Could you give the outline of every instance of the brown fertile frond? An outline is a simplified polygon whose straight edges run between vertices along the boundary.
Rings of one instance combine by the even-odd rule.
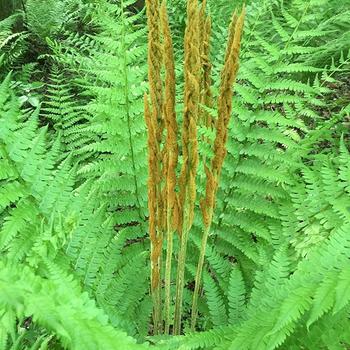
[[[161,262],[162,244],[162,239],[158,238],[157,237],[156,241],[152,247],[151,254],[151,262],[152,272],[151,277],[152,275],[151,282],[151,287],[154,292],[160,285],[160,268]]]
[[[184,52],[185,56],[184,61],[184,110],[182,130],[182,142],[183,160],[179,182],[180,191],[179,200],[179,227],[181,227],[181,237],[180,248],[178,256],[178,264],[176,290],[176,298],[174,316],[174,323],[173,334],[179,334],[181,329],[182,310],[186,254],[189,233],[193,222],[196,193],[196,177],[198,162],[198,146],[197,135],[198,109],[200,98],[200,70],[201,66],[200,57],[199,17],[198,0],[189,0],[187,4],[187,22],[184,41]]]
[[[227,62],[231,51],[231,47],[234,39],[236,27],[237,20],[238,18],[237,11],[236,8],[232,15],[228,33],[228,38],[225,56],[224,62]]]
[[[205,227],[209,227],[211,223],[212,218],[210,212],[210,208],[214,208],[215,198],[215,194],[218,183],[216,182],[218,181],[211,170],[205,165],[204,166],[204,167],[206,175],[206,189],[205,198],[201,200],[200,204],[203,218],[203,222],[205,226]]]
[[[182,135],[183,162],[180,179],[180,213],[184,212],[184,201],[189,199],[190,223],[193,219],[194,204],[196,195],[196,188],[195,179],[197,171],[198,161],[197,123],[198,115],[199,94],[200,82],[200,66],[199,43],[199,21],[198,0],[189,0],[187,10],[188,16],[185,37],[185,52],[184,73],[185,77],[184,98],[184,111]],[[189,193],[189,198],[186,199],[186,193]]]
[[[149,169],[148,180],[148,197],[149,219],[149,231],[151,243],[154,243],[156,239],[156,178],[157,174],[156,167],[157,147],[156,144],[155,127],[153,119],[151,113],[147,93],[144,96],[144,114],[147,127],[148,131],[148,165]]]
[[[160,27],[159,4],[159,0],[146,0],[147,20],[149,32],[148,33],[148,76],[150,92],[150,96],[152,105],[152,112],[158,123],[157,135],[157,139],[160,144],[161,141],[164,121],[163,123],[162,112],[163,98],[161,73],[162,55],[162,49],[160,37]]]
[[[147,15],[148,21],[148,27],[149,31],[148,36],[148,73],[151,104],[151,117],[154,128],[154,132],[156,137],[156,153],[153,166],[156,168],[155,172],[156,210],[156,228],[157,232],[161,232],[163,226],[162,215],[161,213],[164,211],[164,197],[162,193],[162,181],[164,168],[162,166],[164,154],[161,148],[162,142],[164,125],[163,110],[163,91],[161,75],[162,61],[163,54],[162,53],[161,35],[160,28],[160,21],[159,0],[146,0]]]
[[[145,117],[148,133],[148,165],[149,169],[148,188],[149,228],[151,247],[151,284],[154,307],[153,314],[155,334],[162,329],[162,318],[161,277],[163,233],[167,232],[167,252],[164,284],[165,294],[165,333],[168,334],[170,329],[171,269],[173,230],[177,229],[181,238],[180,245],[176,286],[176,296],[173,334],[179,334],[181,330],[182,307],[187,243],[193,221],[196,196],[196,179],[199,157],[198,152],[197,127],[200,123],[217,129],[214,144],[214,154],[210,167],[204,164],[207,181],[204,199],[200,201],[205,229],[202,239],[200,256],[195,281],[191,327],[195,328],[200,281],[204,260],[205,250],[212,220],[217,188],[223,163],[226,153],[227,133],[232,107],[233,85],[237,76],[240,44],[245,12],[244,8],[238,17],[236,10],[233,15],[230,27],[224,64],[221,75],[220,90],[218,100],[218,118],[214,124],[208,112],[199,106],[212,107],[210,49],[211,19],[206,14],[206,0],[202,0],[201,7],[198,0],[187,0],[187,21],[184,40],[184,108],[181,138],[182,142],[182,162],[180,175],[177,180],[176,171],[179,156],[178,137],[178,127],[176,119],[175,104],[176,88],[174,54],[170,28],[166,8],[166,0],[159,6],[160,0],[146,0],[149,33],[148,38],[148,71],[150,99],[145,94]],[[165,67],[164,88],[162,78],[162,63]],[[163,139],[164,126],[166,130],[166,140]],[[179,195],[175,192],[178,181]]]
[[[203,46],[204,48],[203,42],[204,44],[205,28],[206,15],[205,11],[206,5],[206,0],[204,0],[201,5],[199,12],[199,42],[200,54],[202,57],[203,51]]]
[[[168,168],[167,166],[168,162],[168,158],[167,147],[165,146],[161,151],[160,155],[162,168],[161,167],[160,177],[158,181],[160,194],[159,203],[159,213],[157,214],[158,218],[158,222],[157,226],[160,233],[161,232],[166,229],[167,206],[167,188],[166,183],[164,185],[164,178],[166,182],[168,174]]]
[[[166,7],[166,1],[164,0],[161,6],[160,17],[163,36],[163,45],[165,73],[165,97],[163,109],[166,131],[165,156],[164,164],[165,172],[165,184],[164,188],[165,198],[165,208],[164,215],[166,231],[167,247],[165,266],[164,283],[164,318],[165,324],[164,330],[165,334],[169,334],[171,319],[171,270],[173,250],[173,232],[178,226],[177,196],[175,191],[176,185],[176,170],[178,158],[177,132],[178,128],[176,120],[175,103],[176,86],[175,85],[175,68],[173,46]]]
[[[211,163],[211,169],[205,168],[207,181],[205,198],[201,202],[201,207],[205,226],[208,227],[212,224],[208,213],[215,207],[215,196],[222,167],[227,151],[226,146],[227,140],[228,126],[232,110],[233,85],[237,75],[238,67],[240,43],[245,13],[244,7],[241,14],[237,19],[236,13],[234,13],[231,25],[225,62],[221,76],[221,80],[220,93],[218,101],[218,118],[216,124],[216,137],[214,143],[214,156]]]
[[[164,113],[167,135],[166,141],[167,163],[165,163],[167,168],[166,180],[167,196],[167,207],[172,217],[177,216],[176,209],[176,194],[175,190],[176,184],[176,170],[178,159],[178,152],[177,137],[178,127],[176,119],[175,104],[175,68],[173,46],[170,29],[166,8],[166,1],[163,1],[161,8],[161,22],[163,35],[164,55],[164,66],[166,67],[165,74],[165,90]],[[176,228],[173,219],[173,228]]]
[[[148,197],[149,219],[149,232],[151,244],[151,267],[152,271],[151,276],[151,282],[152,292],[156,289],[159,284],[159,239],[157,236],[157,229],[156,225],[157,217],[157,188],[156,184],[157,180],[157,152],[156,127],[154,120],[151,113],[148,98],[146,94],[144,96],[144,111],[145,119],[148,131],[148,165],[149,169],[148,180]]]
[[[202,59],[203,73],[203,84],[202,88],[203,90],[201,99],[201,103],[207,107],[212,107],[211,76],[212,65],[210,61],[210,47],[211,25],[211,19],[208,15],[205,22],[204,34]],[[212,116],[206,111],[204,111],[204,125],[209,128],[213,126]]]
[[[205,11],[206,5],[206,0],[204,0],[201,5],[199,13],[199,41],[201,73],[200,86],[200,103],[208,107],[211,107],[212,100],[211,89],[211,70],[212,67],[209,56],[210,48],[211,21],[209,16],[207,16]],[[201,107],[199,119],[199,124],[211,127],[211,119],[209,113],[202,108]]]
[[[235,12],[233,16],[229,32],[227,48],[223,70],[221,76],[220,94],[218,100],[218,118],[216,122],[216,137],[214,143],[214,156],[212,160],[210,170],[205,164],[206,179],[207,177],[205,198],[201,200],[201,207],[205,229],[202,236],[200,253],[195,278],[195,287],[192,300],[191,323],[192,330],[195,330],[198,311],[198,300],[207,242],[212,221],[213,213],[215,205],[215,198],[221,171],[226,152],[226,147],[228,127],[232,108],[233,84],[236,78],[238,68],[239,50],[245,12],[244,7],[241,14],[238,18]]]
[[[164,197],[162,189],[162,174],[165,169],[162,167],[163,155],[163,150],[161,149],[163,134],[164,123],[163,116],[163,98],[161,74],[162,56],[162,51],[160,31],[159,0],[146,0],[149,33],[148,36],[148,72],[150,95],[152,105],[150,110],[147,99],[145,111],[146,118],[148,122],[149,147],[149,172],[151,179],[148,184],[148,188],[150,216],[150,222],[149,226],[151,242],[151,287],[153,302],[153,309],[154,331],[156,334],[161,327],[161,308],[160,285],[162,240],[163,242],[162,231],[164,224]]]
[[[232,109],[233,85],[235,81],[239,65],[239,53],[241,37],[243,27],[245,12],[244,8],[236,21],[234,28],[229,32],[233,34],[233,38],[229,37],[226,59],[221,76],[220,94],[218,100],[218,119],[216,125],[216,138],[214,144],[214,157],[212,161],[212,171],[218,176],[220,175],[223,162],[226,155],[226,151],[227,131]]]

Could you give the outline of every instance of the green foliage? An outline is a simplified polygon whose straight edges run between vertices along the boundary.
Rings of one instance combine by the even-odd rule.
[[[55,112],[52,108],[44,109],[55,113],[47,116],[63,129],[63,136],[67,135],[66,140],[67,148],[81,164],[78,174],[80,181],[93,183],[89,196],[90,208],[82,222],[83,228],[72,235],[72,240],[68,246],[67,252],[84,284],[95,296],[97,301],[109,316],[114,325],[122,328],[140,339],[144,339],[148,332],[148,322],[151,312],[151,302],[148,292],[148,279],[149,271],[147,255],[143,252],[148,248],[148,241],[145,241],[146,225],[146,180],[145,127],[143,123],[143,107],[142,98],[146,84],[138,82],[145,79],[145,29],[131,31],[132,26],[136,26],[138,16],[126,17],[128,2],[122,8],[105,2],[100,4],[91,15],[98,33],[93,36],[72,36],[66,40],[64,46],[56,46],[58,63],[66,65],[68,70],[78,69],[80,74],[74,86],[79,85],[84,91],[90,102],[78,109],[75,117],[71,110],[74,106],[69,90],[69,85],[60,83],[62,78],[54,78],[57,82],[51,90],[53,98],[49,97],[49,103],[55,107]],[[95,218],[93,224],[85,224],[92,214]],[[116,308],[122,301],[124,306],[116,313]],[[114,37],[122,38],[119,42],[115,42]]]
[[[135,279],[130,279],[131,272],[139,272],[132,263],[129,268],[127,259],[117,251],[124,248],[125,237],[114,241],[110,222],[104,226],[102,221],[106,211],[102,208],[97,214],[94,207],[82,205],[88,191],[85,185],[72,193],[75,169],[69,165],[69,159],[60,162],[59,138],[49,147],[46,141],[47,127],[37,129],[38,111],[28,116],[21,113],[18,99],[13,96],[9,89],[10,76],[2,84],[0,89],[1,117],[3,121],[0,133],[1,147],[1,250],[6,266],[2,266],[1,309],[5,311],[4,323],[11,314],[12,326],[7,324],[8,329],[2,336],[4,346],[6,345],[7,334],[13,332],[16,317],[21,320],[27,317],[33,317],[34,322],[54,333],[63,344],[75,348],[113,348],[119,341],[122,348],[132,348],[133,341],[112,329],[108,324],[108,319],[103,312],[92,305],[86,294],[82,294],[77,281],[63,271],[71,271],[68,260],[61,254],[67,249],[68,257],[77,262],[74,268],[78,277],[82,275],[87,289],[96,282],[96,299],[109,311],[113,306],[118,307],[118,302],[128,300],[131,305],[123,304],[120,313],[120,322],[127,323],[123,315],[132,307],[136,308],[136,301],[145,294],[141,288],[146,284],[147,274],[144,262],[146,257],[140,248],[138,263],[143,270],[144,281],[135,274]],[[140,302],[146,316],[150,315],[150,302],[147,297]],[[99,249],[94,245],[98,236],[106,228],[110,230],[104,232],[106,238],[98,240]],[[138,284],[140,288],[136,288],[134,293],[125,294],[127,288]],[[111,321],[115,325],[117,315],[114,308]],[[116,270],[120,276],[119,280],[112,279]],[[23,271],[19,268],[23,263],[29,266]],[[142,328],[142,324],[136,322],[132,327]],[[129,257],[135,254],[136,250],[130,248]],[[74,256],[74,248],[79,249],[78,256]],[[119,294],[110,292],[116,289],[121,288]],[[102,268],[100,279],[96,274]],[[69,325],[65,320],[71,319],[73,323]],[[128,311],[129,323],[133,319]],[[75,318],[78,314],[82,315],[81,319]],[[90,329],[94,329],[94,334],[90,334]],[[67,300],[73,304],[67,305]]]
[[[29,35],[24,30],[16,31],[16,27],[17,23],[23,19],[23,13],[16,13],[5,18],[0,21],[0,58],[2,55],[2,59],[0,61],[0,74],[5,68],[5,72],[9,67],[11,67],[24,57],[23,56],[27,49],[27,39]]]
[[[50,0],[27,0],[25,5],[26,25],[30,32],[40,39],[41,42],[45,42],[47,37],[52,38],[56,36],[63,30],[64,26],[72,20],[76,14],[76,8],[79,4],[80,0],[62,0],[58,1]]]
[[[61,141],[65,146],[64,152],[70,152],[78,157],[77,162],[82,160],[79,157],[80,149],[90,142],[91,142],[91,138],[84,132],[86,122],[90,121],[91,117],[81,105],[77,103],[75,95],[69,83],[64,80],[64,73],[58,71],[58,68],[54,66],[50,78],[50,82],[46,84],[45,101],[41,110],[41,115],[42,119],[50,121],[53,125],[53,129],[61,135]]]
[[[149,245],[147,230],[147,197],[146,134],[143,116],[143,95],[147,88],[147,34],[143,11],[136,15],[128,13],[134,1],[26,0],[21,4],[7,5],[0,22],[0,312],[0,349],[133,349],[150,347],[164,349],[266,350],[271,349],[345,349],[350,346],[349,317],[350,286],[349,251],[350,212],[349,97],[349,1],[268,0],[248,3],[239,75],[236,86],[227,155],[218,192],[212,231],[209,237],[199,309],[198,332],[172,337],[152,337],[151,316]],[[223,62],[223,50],[230,11],[242,2],[208,1],[207,5],[213,22],[212,62]],[[199,255],[202,221],[197,219],[190,234],[184,296],[184,329],[188,330],[195,266]],[[185,1],[169,0],[169,17],[174,35],[177,72],[181,71]],[[213,66],[213,96],[218,95],[220,64]],[[200,157],[212,157],[208,146],[201,141]],[[201,127],[198,133],[209,140],[213,139],[212,130]],[[198,184],[198,198],[203,195],[202,177]],[[183,96],[177,95],[179,116]],[[176,236],[173,249],[177,252],[179,240]],[[183,78],[177,73],[180,88]]]
[[[246,293],[244,280],[242,274],[240,270],[237,266],[234,266],[231,271],[228,290],[227,292],[228,296],[229,312],[229,323],[234,324],[239,324],[244,316],[245,310],[245,303]]]
[[[108,324],[106,315],[98,309],[86,293],[82,293],[77,283],[72,281],[71,277],[63,275],[51,262],[47,267],[51,275],[51,280],[44,279],[34,274],[28,267],[21,270],[17,268],[1,265],[0,281],[1,289],[0,306],[9,310],[13,310],[19,319],[26,315],[32,315],[35,322],[54,332],[63,346],[75,349],[113,349],[117,348],[130,349],[140,349],[145,347],[136,345],[132,338],[127,337],[125,333],[115,330]]]
[[[298,254],[303,255],[307,255],[311,248],[326,239],[343,226],[346,222],[350,220],[349,211],[349,207],[350,203],[349,198],[349,152],[342,140],[338,157],[330,157],[329,154],[317,155],[314,160],[312,167],[306,166],[302,169],[304,181],[294,188],[292,193],[293,209],[286,215],[285,234],[290,237],[290,241],[295,247]]]
[[[82,19],[86,18],[89,6],[88,1],[76,0],[42,1],[44,0],[28,0],[14,1],[20,3],[15,6],[16,11],[9,16],[0,20],[0,58],[3,54],[2,63],[0,59],[0,74],[5,76],[11,70],[15,68],[19,70],[21,65],[39,63],[45,66],[40,73],[44,76],[52,62],[46,61],[47,56],[51,53],[47,43],[54,39],[61,41],[68,36],[72,31],[76,31],[84,27]],[[16,78],[17,81],[21,81],[23,77],[19,74]],[[91,30],[86,28],[87,31]]]
[[[66,198],[71,193],[74,180],[74,173],[68,158],[62,162],[58,161],[60,143],[58,137],[51,145],[46,142],[47,127],[38,128],[38,110],[26,115],[21,113],[18,100],[12,96],[8,88],[10,76],[2,84],[0,89],[1,103],[1,117],[3,121],[0,132],[1,158],[1,237],[0,248],[14,262],[21,262],[26,257],[31,264],[37,264],[30,255],[34,251],[38,254],[48,256],[57,254],[57,247],[62,246],[69,229],[71,214],[64,218],[62,217],[69,203]]]
[[[343,324],[348,322],[349,301],[349,268],[348,264],[349,254],[348,229],[349,231],[349,215],[329,239],[322,242],[317,249],[311,250],[309,256],[300,261],[292,275],[290,265],[285,251],[278,252],[270,264],[256,278],[256,283],[247,306],[246,316],[241,324],[218,331],[216,335],[211,332],[199,334],[195,342],[192,335],[172,340],[173,344],[185,349],[193,349],[205,346],[217,345],[222,348],[239,349],[274,349],[280,347],[289,336],[287,342],[293,346],[301,340],[303,345],[310,340],[310,348],[315,349],[326,347],[331,343],[338,347],[342,344],[348,344],[349,338],[349,333],[343,330],[333,331],[316,339],[325,323],[336,326],[337,321]],[[303,331],[305,338],[298,338]]]
[[[108,205],[112,208],[124,207],[122,209],[130,208],[129,214],[123,209],[122,216],[115,224],[124,226],[129,222],[136,222],[144,220],[145,214],[144,209],[147,201],[145,183],[146,183],[145,128],[143,121],[143,106],[142,97],[146,87],[145,81],[146,77],[145,57],[146,51],[145,37],[146,29],[131,30],[133,25],[138,29],[137,22],[139,15],[127,17],[127,2],[121,7],[102,1],[92,14],[93,24],[99,32],[93,36],[79,36],[73,35],[67,39],[63,45],[53,42],[52,47],[56,51],[58,63],[66,65],[70,70],[79,69],[80,75],[77,84],[82,85],[91,102],[87,104],[84,109],[90,117],[89,123],[79,123],[86,126],[78,132],[85,138],[91,138],[84,147],[79,147],[76,153],[84,157],[90,157],[91,161],[86,162],[79,172],[84,177],[97,180],[96,189],[104,199],[108,196],[110,201]],[[119,37],[120,41],[115,42],[114,37]]]

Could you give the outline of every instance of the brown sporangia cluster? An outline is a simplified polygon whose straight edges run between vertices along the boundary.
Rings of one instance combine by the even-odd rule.
[[[162,143],[164,125],[163,104],[163,85],[161,73],[162,67],[163,50],[161,42],[161,33],[159,4],[158,0],[146,0],[149,33],[148,34],[148,75],[151,106],[147,96],[145,96],[145,116],[148,132],[148,161],[149,165],[148,186],[149,229],[151,244],[151,291],[153,299],[154,309],[153,314],[155,333],[157,333],[161,317],[161,288],[160,284],[163,237],[164,200],[162,194],[163,170],[162,160],[163,156]]]
[[[164,66],[167,67],[165,71],[165,102],[163,108],[163,113],[167,132],[166,139],[166,160],[165,164],[166,172],[166,195],[167,211],[170,212],[171,224],[172,229],[176,230],[178,226],[178,203],[175,190],[176,188],[176,171],[178,160],[178,150],[177,137],[178,127],[176,119],[175,104],[175,69],[173,47],[170,29],[167,15],[165,2],[162,3],[161,10],[161,22],[163,31],[164,49]]]
[[[184,107],[182,129],[182,165],[179,180],[179,214],[180,212],[181,234],[180,249],[178,255],[178,262],[176,282],[175,310],[174,319],[174,334],[179,334],[181,327],[181,319],[184,284],[185,266],[188,236],[193,222],[196,197],[196,178],[199,159],[198,151],[197,126],[199,119],[200,85],[201,78],[200,39],[200,15],[197,0],[187,1],[187,22],[184,40]]]
[[[202,71],[200,85],[200,92],[201,98],[200,103],[205,106],[211,108],[213,104],[212,100],[211,83],[211,73],[212,65],[210,61],[210,46],[211,24],[211,20],[210,16],[207,16],[205,12],[206,4],[206,0],[204,0],[202,3],[199,16],[200,20],[199,26],[200,43],[200,55]],[[204,125],[209,128],[213,128],[213,121],[211,115],[206,111],[202,107],[200,117],[200,121],[201,125]]]
[[[218,182],[222,167],[227,151],[226,146],[227,140],[228,126],[232,110],[233,85],[236,78],[239,66],[239,52],[245,12],[244,9],[239,17],[234,13],[231,22],[228,41],[228,45],[226,51],[224,67],[221,74],[220,93],[218,99],[218,118],[215,125],[216,129],[216,135],[214,143],[214,156],[212,160],[210,168],[206,167],[205,170],[207,179],[206,188],[206,193],[205,197],[201,202],[201,207],[205,226],[211,225],[211,219],[208,214],[211,208],[214,208],[216,191],[218,186]]]
[[[214,156],[209,167],[205,163],[204,166],[206,177],[206,185],[205,196],[200,202],[203,219],[204,227],[199,258],[197,268],[195,279],[195,289],[193,295],[191,315],[191,329],[195,329],[198,310],[198,298],[207,241],[212,221],[216,195],[223,163],[227,152],[226,145],[227,141],[228,129],[232,108],[233,85],[236,79],[239,66],[239,53],[245,13],[244,7],[239,17],[234,13],[232,17],[229,33],[228,41],[223,69],[221,75],[220,89],[217,109],[218,113],[218,117],[215,123],[216,135],[214,143]]]
[[[232,108],[233,85],[237,75],[239,51],[244,18],[244,9],[239,17],[234,13],[230,27],[228,43],[218,99],[218,117],[215,121],[204,107],[213,108],[213,98],[211,90],[210,36],[211,32],[211,21],[205,10],[206,0],[199,4],[198,0],[187,0],[187,22],[184,41],[184,106],[181,135],[179,131],[175,110],[175,99],[176,93],[174,53],[165,0],[161,5],[158,0],[146,0],[149,33],[148,38],[148,64],[149,96],[145,95],[145,117],[148,133],[148,162],[149,166],[148,185],[149,228],[151,246],[151,289],[154,305],[153,315],[154,333],[161,333],[163,328],[162,303],[162,254],[164,237],[166,233],[167,247],[164,287],[165,291],[165,333],[169,333],[170,319],[170,295],[172,248],[173,232],[177,232],[180,239],[176,284],[174,327],[174,334],[179,334],[181,327],[181,320],[187,240],[193,221],[196,202],[196,181],[199,159],[197,129],[199,125],[216,129],[216,136],[213,147],[214,155],[210,165],[204,165],[207,179],[205,196],[200,202],[205,228],[210,227],[221,170],[226,153],[227,132]],[[177,172],[179,156],[181,159],[181,168]]]

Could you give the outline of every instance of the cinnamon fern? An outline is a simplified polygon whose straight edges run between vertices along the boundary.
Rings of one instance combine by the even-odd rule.
[[[0,0],[0,350],[123,349],[306,350],[349,349],[350,253],[350,95],[349,0],[289,0],[241,1],[208,0],[58,0]]]

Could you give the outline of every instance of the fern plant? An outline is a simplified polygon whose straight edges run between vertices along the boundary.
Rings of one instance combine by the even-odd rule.
[[[60,133],[61,137],[61,143],[65,146],[63,152],[72,153],[74,157],[79,154],[82,147],[91,142],[91,137],[84,132],[87,124],[91,118],[90,114],[83,108],[80,103],[78,104],[75,99],[77,97],[72,90],[74,85],[64,80],[64,73],[59,71],[58,67],[53,66],[50,78],[50,82],[46,84],[45,88],[46,88],[45,100],[40,115],[42,120],[48,120],[56,133]],[[78,157],[75,162],[82,162],[87,155],[83,154],[82,159]]]
[[[195,291],[196,267],[200,256],[203,227],[199,203],[194,205],[194,220],[189,237],[184,275],[182,322],[183,336],[153,336],[149,252],[147,196],[146,131],[143,115],[143,94],[147,90],[146,35],[144,12],[129,14],[133,1],[107,1],[73,0],[55,1],[28,0],[15,6],[18,12],[0,10],[0,76],[5,79],[0,90],[0,349],[139,349],[151,347],[155,349],[347,349],[350,345],[349,320],[349,232],[350,226],[349,129],[349,1],[280,1],[248,2],[239,73],[228,134],[228,155],[223,166],[214,215],[204,256],[202,285]],[[229,11],[239,2],[206,1],[206,8],[212,19],[212,41],[202,40],[204,48],[212,47],[209,55],[201,57],[205,65],[206,79],[214,84],[208,96],[214,101],[219,95],[219,76],[223,63]],[[183,51],[181,38],[185,28],[184,1],[169,0],[169,21],[174,40],[177,114],[183,109]],[[218,117],[209,100],[202,99],[198,107],[205,117],[198,126],[199,163],[212,159],[213,126]],[[176,268],[174,262],[166,273],[161,270],[160,282],[174,297],[175,288]],[[196,197],[204,198],[206,173],[201,164],[197,170]],[[192,298],[198,292],[197,332],[191,332]],[[174,234],[173,251],[179,251],[180,237]],[[175,314],[170,302],[169,315]],[[174,325],[169,321],[169,334]]]
[[[82,219],[80,228],[72,234],[72,238],[67,247],[67,252],[78,275],[85,287],[109,316],[115,326],[120,327],[141,340],[148,334],[148,322],[151,311],[151,303],[148,287],[148,277],[149,266],[144,251],[150,248],[146,236],[146,159],[144,151],[145,131],[143,120],[143,106],[141,97],[145,88],[146,62],[144,58],[146,47],[142,42],[146,33],[144,29],[132,31],[140,15],[128,16],[127,8],[130,2],[120,5],[101,2],[98,6],[92,7],[90,15],[94,22],[90,24],[95,28],[96,34],[92,36],[71,35],[63,45],[52,42],[57,64],[66,66],[70,74],[78,73],[73,85],[74,90],[78,87],[89,103],[79,108],[77,116],[72,113],[71,105],[63,102],[64,114],[57,117],[50,113],[49,118],[60,119],[67,136],[67,150],[72,149],[75,160],[80,163],[78,174],[79,182],[86,183],[91,190],[88,196],[89,204],[85,215]],[[62,91],[63,100],[70,101],[68,85]],[[116,307],[122,300],[124,305],[119,311]],[[55,87],[53,95],[58,100],[59,95]],[[86,116],[86,120],[78,119],[80,114]],[[114,41],[116,36],[122,39],[118,42]],[[57,102],[48,102],[55,106]],[[91,226],[91,215],[94,219]]]
[[[207,268],[219,288],[215,292],[213,284],[204,286],[204,299],[200,304],[200,315],[207,318],[208,310],[222,310],[221,319],[227,319],[229,304],[225,299],[227,288],[223,271],[228,277],[232,262],[237,262],[242,274],[246,288],[250,290],[254,284],[254,273],[269,263],[280,247],[289,243],[290,235],[280,235],[284,230],[284,211],[293,211],[291,195],[298,183],[299,172],[303,166],[304,142],[312,125],[311,120],[320,119],[319,110],[324,104],[321,98],[330,91],[324,84],[320,84],[316,74],[323,70],[318,67],[311,67],[297,63],[309,51],[309,57],[316,51],[311,47],[298,55],[299,47],[296,33],[303,28],[296,27],[298,21],[291,23],[291,28],[284,31],[280,28],[281,21],[261,6],[254,8],[253,4],[248,10],[248,23],[243,40],[242,63],[238,77],[236,103],[233,109],[234,117],[229,139],[229,155],[222,174],[223,180],[220,192],[217,211],[221,215],[214,219],[215,223],[209,241],[210,248],[206,251]],[[195,263],[199,245],[196,236],[198,231],[194,229],[193,236],[194,246],[190,246],[190,262]],[[266,35],[265,16],[272,16],[274,27]],[[204,330],[219,322],[214,321],[218,316],[211,315],[203,325]],[[316,80],[300,82],[300,71]],[[189,270],[186,280],[190,289],[193,275]],[[207,157],[211,157],[205,146],[201,151]],[[203,134],[210,135],[210,131],[203,128]],[[276,13],[281,8],[276,4]],[[207,293],[210,298],[205,302]],[[284,12],[285,18],[289,14]],[[214,66],[214,73],[218,70]],[[268,39],[273,36],[274,40]]]
[[[141,289],[145,283],[138,275],[125,282],[125,273],[131,272],[127,265],[129,257],[137,252],[132,245],[126,259],[116,253],[124,248],[125,238],[114,241],[113,226],[108,225],[104,226],[105,212],[104,207],[96,212],[94,202],[85,208],[83,204],[88,198],[90,187],[86,184],[72,192],[75,184],[75,168],[71,167],[69,158],[62,161],[59,138],[49,147],[46,139],[47,127],[39,129],[37,124],[39,111],[27,115],[19,109],[20,102],[9,89],[10,75],[0,86],[0,117],[2,121],[0,132],[1,158],[1,184],[0,245],[2,254],[1,263],[1,290],[0,297],[1,323],[5,325],[1,332],[1,347],[5,349],[8,344],[20,344],[22,337],[16,339],[16,322],[22,323],[30,317],[34,323],[56,336],[62,345],[78,349],[95,348],[113,348],[117,345],[127,349],[137,347],[134,340],[127,337],[126,333],[113,329],[111,324],[135,333],[135,328],[143,334],[141,328],[146,322],[142,319],[134,324],[130,321],[127,328],[123,315],[133,307],[135,314],[138,299],[144,296],[143,290],[128,294],[125,299],[126,290],[129,286],[139,284]],[[95,285],[96,299],[108,311],[121,300],[129,300],[130,305],[124,304],[120,311],[120,325],[116,320],[117,314],[114,309],[110,319],[80,288],[80,276],[84,276],[85,289]],[[143,270],[147,269],[145,253],[139,248],[138,264]],[[99,250],[93,245],[99,234],[105,227],[110,228],[105,233],[105,239],[99,241]],[[141,304],[147,319],[150,312],[147,298]],[[112,280],[115,272],[119,270],[120,278],[116,281]],[[43,339],[38,336],[37,345]],[[78,257],[73,253],[79,249]],[[51,340],[49,336],[43,346]],[[84,341],[80,338],[85,331]]]
[[[8,87],[10,76],[1,85],[1,106],[2,110],[1,145],[2,177],[1,216],[2,225],[1,232],[1,249],[8,255],[11,260],[20,262],[27,258],[27,253],[34,249],[45,254],[50,254],[50,245],[54,252],[55,245],[63,244],[65,237],[63,226],[58,225],[55,237],[51,240],[50,235],[54,225],[58,223],[64,224],[61,216],[67,207],[67,196],[71,191],[74,180],[73,172],[68,159],[59,164],[58,160],[59,150],[59,138],[54,142],[48,151],[47,149],[46,136],[47,128],[38,129],[38,111],[27,115],[21,113],[19,109],[19,102],[15,97],[11,97]],[[55,175],[55,184],[50,183]],[[69,223],[70,217],[64,222]],[[37,235],[32,234],[37,231]]]
[[[7,309],[6,318],[11,311],[13,316],[21,318],[31,314],[35,322],[56,334],[63,347],[68,347],[76,349],[94,349],[98,348],[111,349],[118,347],[125,349],[141,349],[147,346],[137,345],[133,339],[129,337],[123,332],[115,330],[108,322],[105,314],[95,306],[94,302],[90,299],[86,293],[82,293],[78,283],[58,269],[52,262],[48,262],[49,280],[34,274],[32,270],[28,267],[21,269],[11,266],[5,266],[2,261],[0,281],[1,287],[0,306],[2,310]]]
[[[298,263],[294,257],[294,249],[281,247],[276,253],[270,263],[256,274],[254,286],[248,299],[242,278],[237,270],[232,270],[236,285],[234,289],[229,289],[229,297],[230,315],[239,306],[240,313],[233,325],[215,329],[198,335],[194,334],[171,340],[170,344],[188,349],[204,348],[233,349],[287,349],[307,346],[311,349],[328,348],[342,348],[349,345],[349,332],[343,327],[348,323],[349,301],[349,277],[348,260],[349,256],[348,233],[350,220],[349,203],[349,152],[343,142],[338,157],[331,160],[337,164],[337,170],[330,164],[321,163],[324,158],[320,156],[321,165],[317,162],[304,178],[305,183],[295,187],[294,191],[305,198],[306,202],[295,201],[301,206],[295,211],[296,219],[285,225],[291,237],[298,237],[292,242],[300,256]],[[210,303],[214,317],[225,316],[224,301],[220,301],[220,294],[214,297],[215,285],[208,286]],[[316,211],[311,223],[299,214],[305,215],[312,207]],[[310,175],[323,178],[318,186],[311,186],[310,181]],[[321,234],[311,232],[317,222],[321,223]],[[330,201],[324,210],[319,209],[325,199],[325,194]],[[294,225],[301,227],[300,233],[295,234]],[[213,318],[218,326],[227,323]],[[308,203],[306,210],[302,212],[301,207]],[[294,244],[299,238],[299,245]],[[332,195],[327,191],[332,189]],[[304,195],[306,190],[309,195]],[[336,190],[338,195],[334,196]]]
[[[0,70],[1,78],[4,78],[8,72],[9,68],[15,66],[23,57],[28,47],[27,43],[28,35],[25,30],[15,30],[17,24],[23,20],[23,13],[19,12],[11,15],[5,18],[0,21],[0,57],[3,57],[0,61]]]
[[[287,189],[296,181],[302,158],[298,144],[307,132],[310,118],[318,118],[317,109],[322,106],[321,95],[327,93],[328,89],[317,84],[300,83],[297,73],[298,69],[293,62],[296,58],[288,54],[288,46],[283,52],[283,46],[288,39],[288,34],[276,34],[275,43],[269,43],[258,33],[261,23],[257,13],[256,16],[247,18],[246,40],[243,45],[242,63],[237,88],[237,101],[234,111],[227,167],[223,173],[223,189],[220,195],[222,199],[221,216],[217,221],[217,232],[223,232],[216,241],[226,254],[224,246],[228,243],[240,251],[251,261],[258,265],[263,264],[266,258],[283,242],[279,236],[282,222],[279,209],[282,203],[290,203],[290,196]],[[255,54],[257,46],[260,50],[259,55]],[[296,72],[291,71],[294,65]],[[280,78],[275,82],[276,75]]]
[[[144,205],[146,198],[144,185],[146,180],[144,170],[146,166],[143,150],[144,140],[144,126],[139,122],[142,117],[142,101],[140,97],[143,93],[144,85],[138,82],[145,76],[145,65],[141,62],[146,47],[139,41],[146,32],[142,29],[131,34],[130,27],[138,17],[126,17],[126,6],[120,8],[112,4],[105,3],[95,14],[95,20],[99,23],[101,33],[92,39],[96,44],[89,53],[91,56],[82,70],[90,73],[86,77],[89,84],[86,88],[93,99],[87,110],[94,117],[84,131],[93,137],[99,137],[96,141],[82,148],[80,152],[91,152],[98,160],[86,164],[79,172],[91,178],[96,177],[100,185],[96,187],[105,199],[106,194],[110,199],[110,209],[121,207],[125,210],[115,211],[116,223],[122,227],[129,222],[142,222],[145,216]],[[113,38],[120,35],[121,41],[116,43]]]

